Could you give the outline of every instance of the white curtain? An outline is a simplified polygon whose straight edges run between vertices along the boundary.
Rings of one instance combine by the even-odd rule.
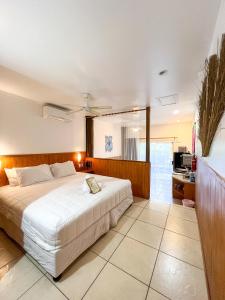
[[[138,160],[138,135],[132,128],[126,127],[121,127],[121,138],[122,154],[122,158],[126,160]]]

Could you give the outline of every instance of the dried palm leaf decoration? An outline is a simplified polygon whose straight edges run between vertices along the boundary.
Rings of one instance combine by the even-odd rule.
[[[220,50],[218,56],[217,54],[210,56],[210,58],[205,61],[204,75],[205,75],[204,79],[202,83],[202,91],[199,98],[199,138],[201,142],[202,146],[202,156],[206,158],[209,154],[211,146],[219,124],[222,118],[225,111],[225,34],[223,34],[221,42]]]

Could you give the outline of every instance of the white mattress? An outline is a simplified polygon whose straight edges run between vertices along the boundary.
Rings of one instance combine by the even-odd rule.
[[[0,188],[0,209],[5,211],[4,215],[20,223],[20,227],[24,233],[28,237],[46,251],[53,251],[65,246],[77,237],[90,226],[115,207],[127,198],[132,198],[131,184],[129,180],[125,180],[109,177],[94,175],[98,181],[103,183],[102,191],[94,195],[82,192],[82,184],[86,174],[82,173],[77,173],[76,175],[70,176],[39,184],[27,187],[6,187]]]

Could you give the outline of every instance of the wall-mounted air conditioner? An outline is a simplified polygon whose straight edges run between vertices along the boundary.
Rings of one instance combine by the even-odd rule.
[[[52,119],[65,122],[71,122],[73,117],[70,109],[53,104],[50,104],[48,103],[43,105],[43,118],[46,119]]]

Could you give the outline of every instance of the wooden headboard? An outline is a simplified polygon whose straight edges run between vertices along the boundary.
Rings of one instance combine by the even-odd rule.
[[[22,167],[33,166],[41,164],[52,164],[58,162],[64,162],[70,160],[74,162],[76,169],[79,169],[78,164],[77,158],[77,154],[80,153],[81,155],[81,161],[84,161],[86,157],[86,152],[70,152],[66,153],[58,153],[36,154],[14,155],[8,155],[0,156],[0,160],[2,165],[0,171],[0,186],[3,186],[8,184],[8,182],[4,169],[5,168]]]

